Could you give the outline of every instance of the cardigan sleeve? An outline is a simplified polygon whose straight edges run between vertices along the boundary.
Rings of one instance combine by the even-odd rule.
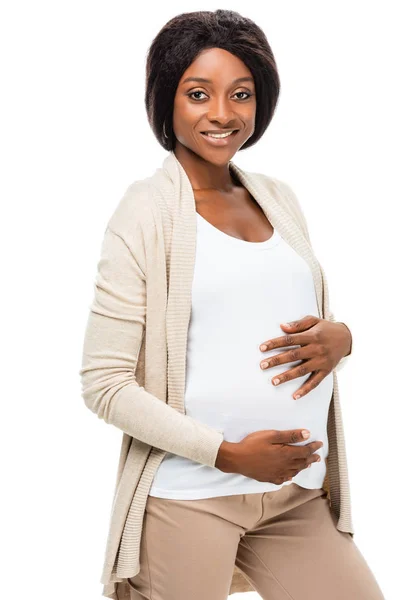
[[[303,211],[297,196],[294,192],[291,186],[281,180],[274,178],[272,178],[278,188],[283,196],[286,206],[291,212],[297,223],[299,223],[308,242],[311,247],[311,242],[310,235],[306,219]],[[346,324],[342,322],[349,330],[351,335],[351,345],[350,352],[339,361],[335,368],[336,371],[341,370],[347,363],[353,351],[353,339],[352,332]],[[324,284],[324,289],[328,290],[328,284],[327,279],[321,264],[320,265],[320,269]],[[338,322],[331,311],[330,311],[326,319],[334,322]]]
[[[179,412],[162,400],[147,391],[136,382],[135,373],[140,349],[144,335],[146,319],[146,282],[144,254],[139,243],[135,249],[131,240],[127,243],[122,236],[113,231],[108,223],[104,236],[94,289],[94,296],[89,312],[84,339],[80,373],[82,394],[86,406],[100,418],[135,438],[150,445],[213,467],[223,438],[222,432]],[[140,240],[139,230],[136,239]]]

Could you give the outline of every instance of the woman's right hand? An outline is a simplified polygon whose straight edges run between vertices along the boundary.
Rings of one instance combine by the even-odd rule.
[[[313,453],[324,445],[322,441],[316,441],[300,446],[288,445],[305,440],[302,434],[303,429],[298,430],[262,430],[251,433],[237,443],[229,443],[228,453],[230,451],[229,470],[225,471],[238,473],[261,482],[270,482],[278,485],[290,480],[302,470],[311,466],[312,463],[321,460],[321,456]]]

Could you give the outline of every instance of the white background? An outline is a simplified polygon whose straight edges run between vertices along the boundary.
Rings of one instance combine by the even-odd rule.
[[[315,253],[327,272],[331,308],[337,319],[346,322],[354,335],[354,355],[338,376],[346,437],[356,542],[376,576],[387,600],[398,599],[398,455],[399,409],[398,376],[399,183],[399,41],[396,2],[290,1],[195,3],[189,0],[165,4],[91,1],[48,2],[4,2],[0,16],[1,96],[2,326],[2,530],[3,561],[1,589],[4,598],[25,597],[47,600],[101,600],[100,577],[122,432],[105,424],[86,408],[80,394],[79,372],[83,338],[105,224],[129,183],[153,173],[167,156],[149,129],[144,106],[144,70],[146,49],[165,22],[180,12],[229,8],[251,18],[264,29],[277,61],[282,86],[277,112],[259,144],[234,156],[234,161],[243,168],[287,180],[297,194],[307,218]],[[259,598],[251,593],[239,597]]]

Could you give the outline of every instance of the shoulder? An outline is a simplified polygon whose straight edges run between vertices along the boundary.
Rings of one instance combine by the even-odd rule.
[[[253,173],[253,177],[254,175],[260,183],[274,198],[292,217],[302,229],[308,240],[310,242],[310,237],[307,223],[304,211],[297,196],[292,187],[289,183],[281,179],[260,173]]]
[[[148,179],[141,179],[133,182],[126,188],[122,196],[117,202],[107,224],[107,228],[113,231],[125,239],[127,239],[141,231],[151,228],[154,224],[154,193]]]
[[[252,173],[259,181],[273,196],[275,200],[289,207],[299,207],[299,201],[290,184],[283,180],[273,176],[260,173]]]

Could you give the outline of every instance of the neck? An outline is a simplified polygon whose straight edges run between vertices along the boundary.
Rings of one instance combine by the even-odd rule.
[[[174,153],[177,159],[184,169],[190,181],[193,191],[218,191],[222,193],[230,193],[237,187],[241,185],[232,172],[229,167],[229,163],[219,164],[211,163],[181,144],[177,143]]]

